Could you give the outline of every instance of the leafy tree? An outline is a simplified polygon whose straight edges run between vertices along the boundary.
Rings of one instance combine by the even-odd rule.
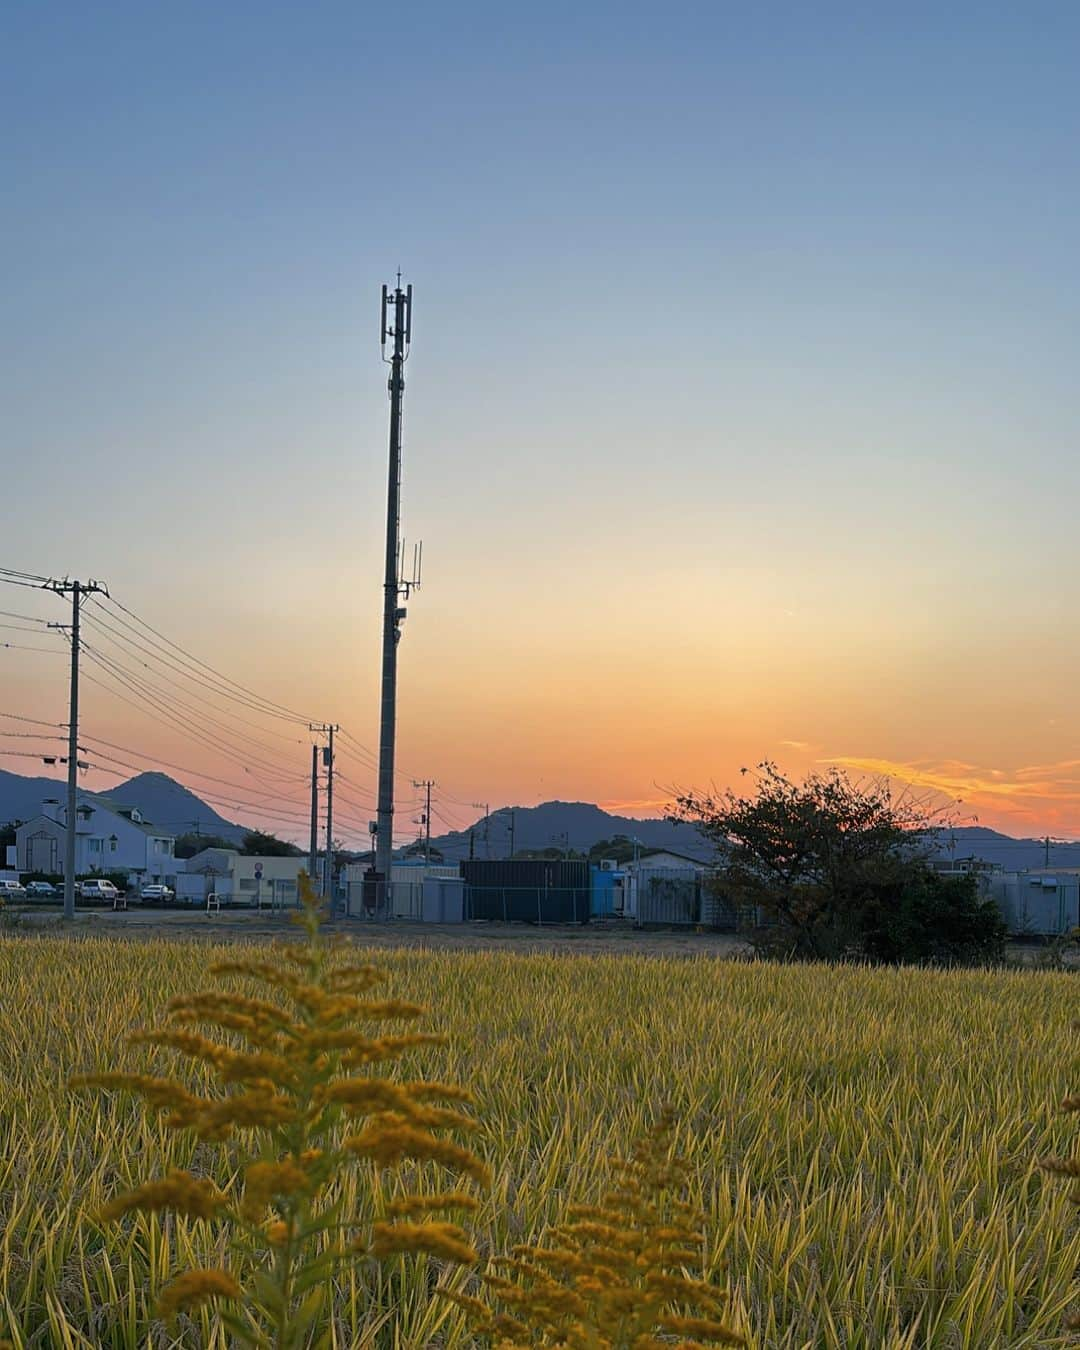
[[[917,865],[905,869],[900,886],[889,886],[868,895],[861,916],[861,938],[863,953],[873,960],[892,963],[913,962],[942,964],[995,962],[1003,959],[1007,928],[995,903],[981,894],[976,875],[944,876],[928,867]]]
[[[220,836],[197,834],[193,832],[188,832],[176,837],[174,848],[174,857],[182,859],[188,859],[207,848],[228,849],[237,848],[235,843]]]
[[[586,856],[582,853],[572,849],[568,850],[557,846],[547,846],[547,847],[529,849],[525,848],[516,850],[513,856],[516,859],[534,860],[538,859],[547,860],[582,860]]]
[[[896,795],[885,781],[855,782],[839,769],[809,775],[801,785],[791,780],[769,761],[758,765],[753,793],[683,794],[677,797],[672,819],[694,823],[717,848],[718,886],[730,902],[762,911],[769,922],[752,935],[760,951],[803,958],[833,958],[852,954],[883,961],[949,961],[985,959],[1001,953],[1002,929],[995,909],[965,887],[945,886],[926,864],[927,844],[942,821],[926,800],[906,792]]]
[[[248,832],[243,836],[240,852],[245,855],[252,856],[303,857],[303,851],[292,843],[282,840],[270,833],[254,830]]]
[[[609,840],[600,840],[589,849],[588,856],[589,861],[596,862],[607,859],[613,860],[620,863],[632,861],[635,855],[635,851],[640,849],[640,845],[636,845],[630,838],[624,835],[617,835]]]
[[[10,846],[15,846],[16,842],[16,829],[22,822],[14,820],[0,826],[0,850]]]

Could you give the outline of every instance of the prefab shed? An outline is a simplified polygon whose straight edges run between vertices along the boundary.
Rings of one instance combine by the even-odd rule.
[[[464,901],[466,918],[537,923],[587,923],[590,916],[590,881],[589,864],[586,860],[515,859],[505,861],[471,860],[460,863],[465,888]]]

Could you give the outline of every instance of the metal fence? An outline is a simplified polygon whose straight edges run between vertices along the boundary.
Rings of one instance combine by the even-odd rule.
[[[733,932],[748,916],[739,914],[719,893],[712,875],[696,869],[642,869],[614,890],[615,904],[606,890],[602,896],[588,884],[567,886],[510,884],[491,885],[471,883],[455,878],[394,880],[378,890],[359,881],[349,881],[339,909],[356,920],[398,920],[439,923],[480,921],[542,925],[567,925],[614,921],[645,927],[696,927]]]

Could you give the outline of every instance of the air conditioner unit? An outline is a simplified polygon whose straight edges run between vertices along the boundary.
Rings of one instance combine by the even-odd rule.
[[[613,872],[618,870],[619,866],[616,860],[610,859],[605,859],[600,861],[599,866],[600,870],[606,872]]]

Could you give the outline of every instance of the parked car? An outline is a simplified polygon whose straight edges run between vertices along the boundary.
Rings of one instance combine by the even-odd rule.
[[[18,899],[25,899],[27,895],[26,889],[16,880],[1,879],[0,882],[0,901],[8,901]]]
[[[46,881],[32,881],[27,883],[25,888],[28,898],[35,899],[55,898],[58,894],[56,887]]]
[[[111,903],[119,897],[120,893],[115,885],[107,879],[91,879],[79,883],[78,892],[82,900],[94,900]]]
[[[166,903],[174,897],[174,891],[166,885],[160,884],[148,884],[141,887],[140,896],[141,901]]]

